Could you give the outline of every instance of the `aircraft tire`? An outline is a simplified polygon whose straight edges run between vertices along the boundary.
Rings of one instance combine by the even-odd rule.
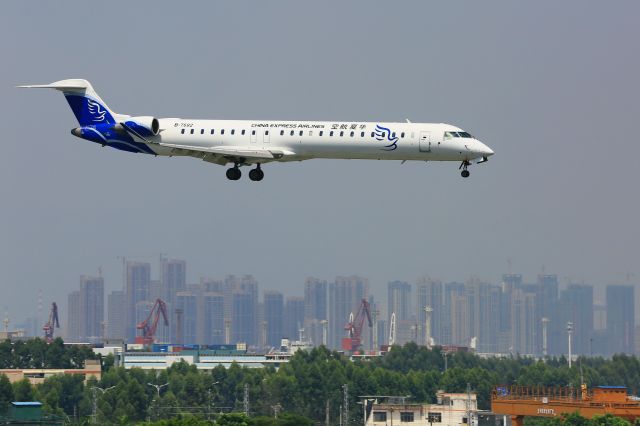
[[[239,180],[241,176],[241,172],[238,167],[235,167],[227,169],[226,173],[226,177],[230,180]]]
[[[461,176],[464,178],[465,178],[469,177],[470,173],[468,170],[464,170],[461,172]]]
[[[260,169],[256,169],[258,168],[250,170],[249,174],[249,178],[253,181],[261,181],[264,177],[264,172]]]

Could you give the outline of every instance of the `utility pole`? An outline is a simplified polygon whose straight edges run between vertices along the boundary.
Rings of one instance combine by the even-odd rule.
[[[471,426],[472,425],[471,418],[471,390],[470,385],[468,382],[467,384],[467,425]]]
[[[543,316],[542,320],[542,324],[543,330],[542,328],[543,334],[543,345],[542,350],[544,358],[548,356],[547,334],[549,319]]]
[[[325,415],[325,426],[330,426],[330,403],[329,399],[326,400]]]
[[[425,317],[425,346],[429,349],[431,349],[431,317],[433,310],[434,309],[430,306],[426,306],[424,307]]]
[[[327,347],[328,333],[328,320],[324,319],[326,320],[321,320],[322,328],[322,346],[323,344],[326,348]]]
[[[243,401],[244,413],[248,418],[249,414],[249,387],[247,383],[245,383],[244,386],[244,397]]]
[[[568,363],[570,369],[572,366],[572,343],[571,339],[574,325],[573,322],[569,321],[568,323],[567,321],[568,344]]]
[[[344,422],[344,426],[348,426],[349,422],[349,408],[348,389],[348,385],[344,383],[343,388],[343,399],[344,399],[343,403],[344,409],[343,408]]]

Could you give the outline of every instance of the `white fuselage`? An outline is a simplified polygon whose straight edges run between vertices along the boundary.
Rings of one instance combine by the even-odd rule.
[[[284,152],[282,158],[274,161],[296,161],[315,158],[336,159],[351,159],[467,161],[494,154],[488,147],[473,137],[445,137],[445,132],[464,132],[457,127],[440,123],[388,123],[352,122],[229,120],[195,120],[166,118],[159,119],[161,132],[157,135],[148,139],[149,145],[159,155],[188,155],[165,145],[198,148],[204,151],[213,148],[236,148]]]

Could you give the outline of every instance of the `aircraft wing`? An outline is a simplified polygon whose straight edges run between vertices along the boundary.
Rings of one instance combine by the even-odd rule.
[[[277,148],[265,149],[259,149],[251,147],[202,147],[190,145],[186,145],[163,143],[158,144],[162,146],[173,149],[176,155],[186,155],[201,158],[206,161],[222,165],[232,162],[237,162],[241,164],[247,164],[262,163],[281,160],[286,157],[291,156],[296,156],[294,152]]]

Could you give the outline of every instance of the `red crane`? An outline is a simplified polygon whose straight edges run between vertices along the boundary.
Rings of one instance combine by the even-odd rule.
[[[160,315],[162,315],[165,327],[169,325],[166,304],[164,301],[158,298],[146,319],[137,325],[137,329],[142,331],[142,336],[136,336],[135,343],[139,344],[150,345],[154,343],[155,339],[155,335]]]
[[[54,332],[54,328],[59,328],[59,322],[57,305],[54,301],[52,304],[48,321],[43,327],[44,334],[44,338],[47,343],[51,343],[53,340]]]
[[[356,352],[362,348],[362,341],[361,339],[365,318],[367,319],[368,327],[372,328],[372,322],[370,308],[370,304],[364,299],[362,299],[360,306],[355,317],[349,323],[345,325],[345,329],[347,332],[349,337],[342,338],[342,348],[347,351]]]

